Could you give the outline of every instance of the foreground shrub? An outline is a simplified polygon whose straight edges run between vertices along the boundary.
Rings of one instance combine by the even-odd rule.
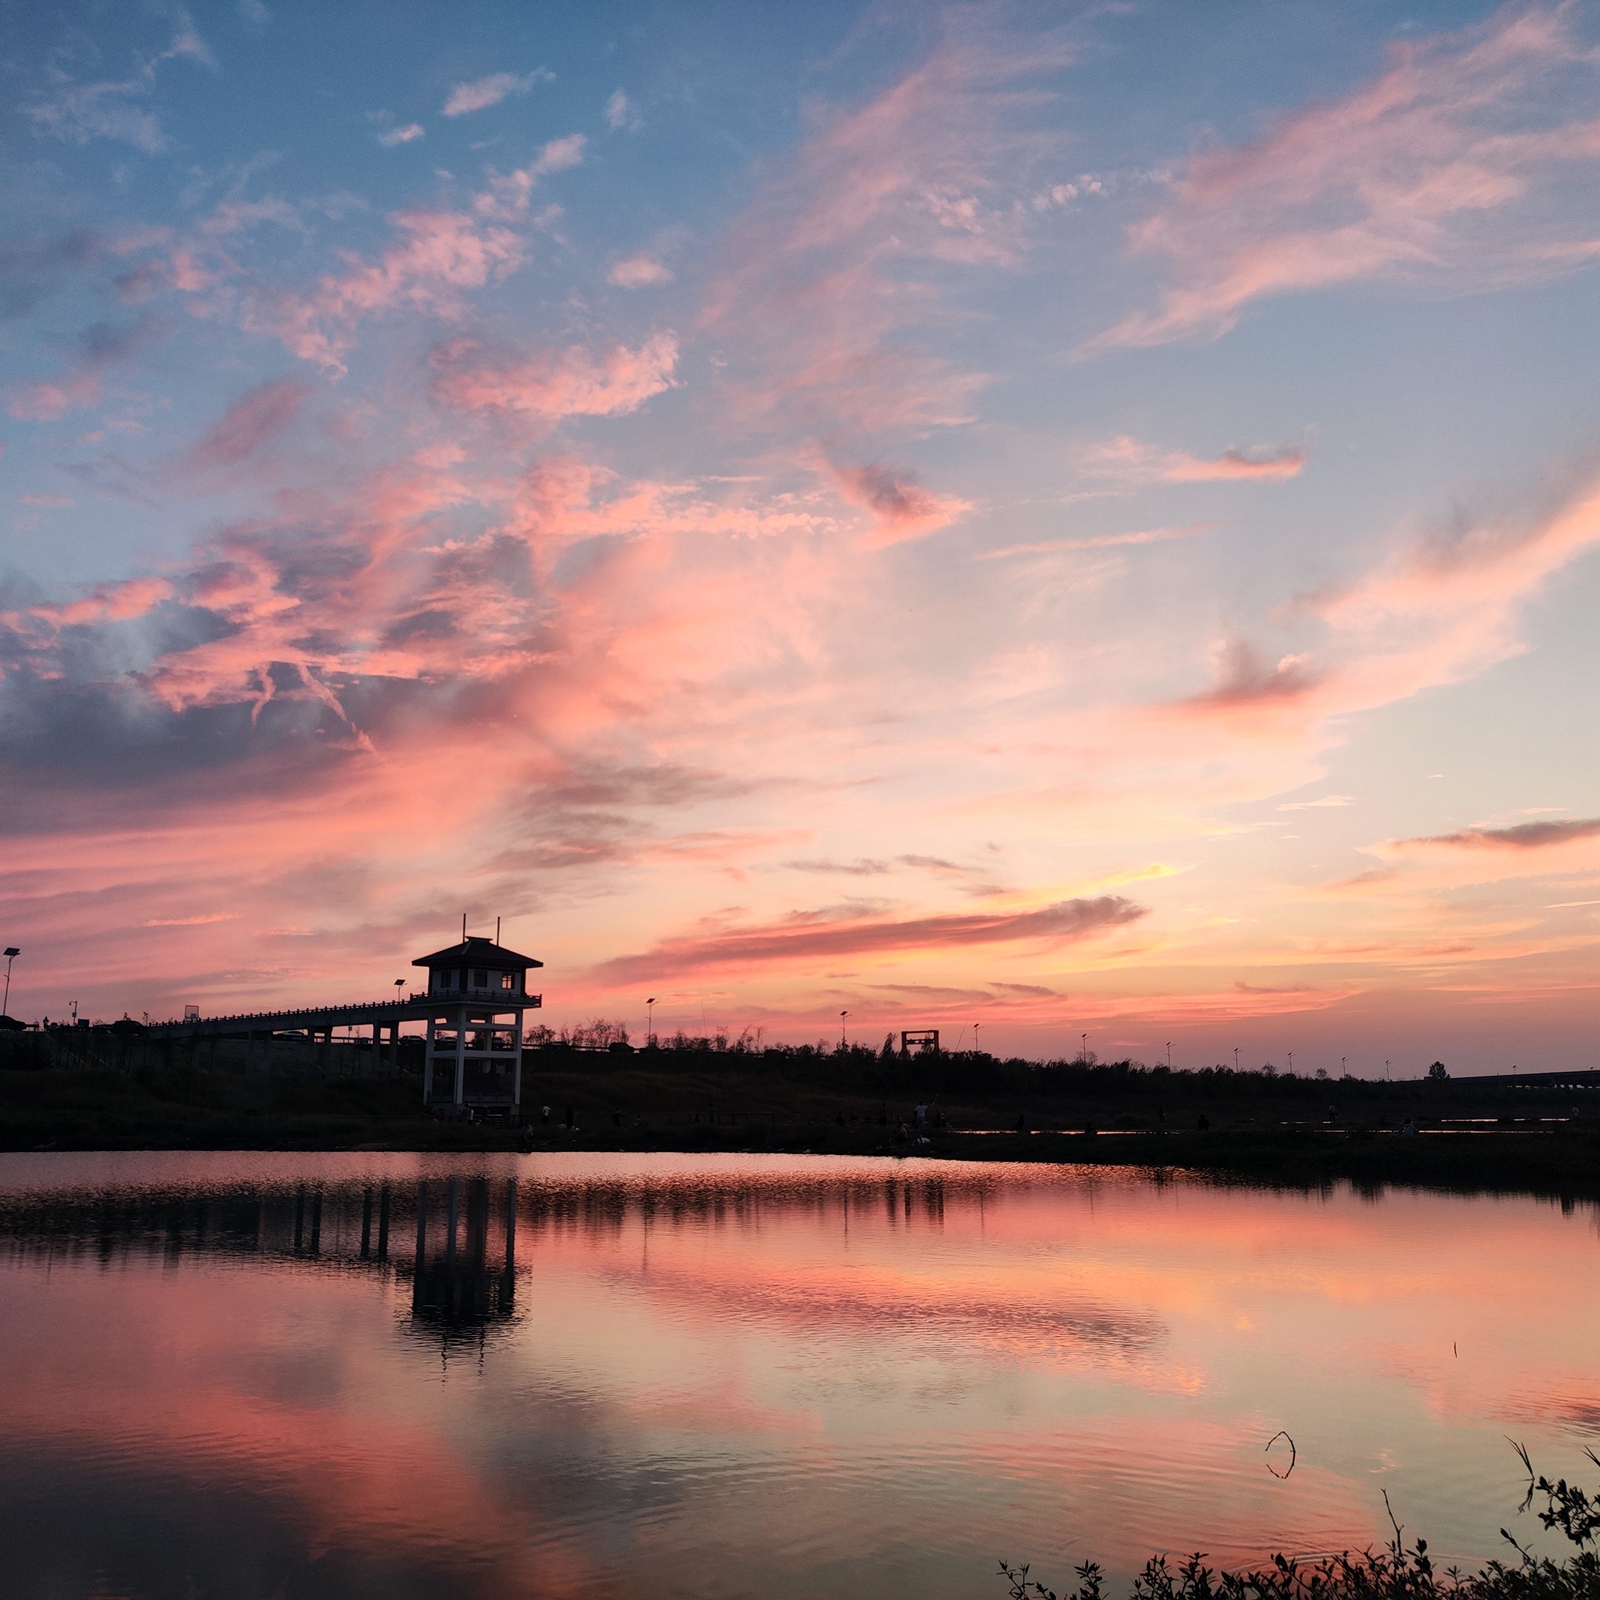
[[[1308,1563],[1276,1554],[1269,1567],[1241,1572],[1213,1571],[1198,1552],[1174,1568],[1165,1554],[1151,1557],[1133,1583],[1129,1600],[1437,1600],[1600,1600],[1600,1556],[1595,1548],[1600,1529],[1600,1497],[1592,1498],[1581,1487],[1535,1475],[1525,1449],[1516,1447],[1528,1472],[1528,1492],[1521,1509],[1526,1511],[1541,1494],[1546,1504],[1536,1514],[1546,1530],[1559,1529],[1576,1549],[1564,1562],[1536,1558],[1503,1529],[1499,1530],[1521,1559],[1514,1566],[1492,1559],[1480,1573],[1436,1572],[1423,1538],[1406,1548],[1401,1525],[1390,1515],[1395,1534],[1385,1549],[1342,1554]],[[1055,1593],[1029,1577],[1030,1566],[1013,1567],[1002,1561],[999,1575],[1006,1579],[1011,1600],[1059,1600]],[[1105,1600],[1103,1571],[1090,1560],[1075,1569],[1078,1586],[1060,1600]],[[1586,1450],[1589,1459],[1600,1467],[1600,1457]]]

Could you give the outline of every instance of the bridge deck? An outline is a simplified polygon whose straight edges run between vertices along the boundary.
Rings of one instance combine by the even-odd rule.
[[[516,1010],[540,1009],[543,1000],[541,995],[481,998],[451,996],[432,999],[425,995],[412,995],[401,1001],[391,1000],[170,1021],[150,1025],[150,1038],[240,1037],[291,1030],[318,1030],[333,1027],[353,1027],[427,1021],[430,1016],[443,1015],[464,1003],[469,1010],[500,1014]]]

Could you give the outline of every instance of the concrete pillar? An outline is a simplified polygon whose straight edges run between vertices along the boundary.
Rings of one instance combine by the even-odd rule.
[[[426,1107],[431,1102],[434,1068],[434,1048],[436,1019],[431,1015],[427,1018],[425,1041],[424,1072],[424,1101]]]
[[[325,1078],[330,1074],[333,1035],[334,1031],[332,1025],[326,1025],[321,1029],[322,1035],[322,1041],[320,1057],[321,1074]]]
[[[382,1043],[383,1023],[375,1021],[371,1024],[372,1034],[371,1076],[377,1078],[381,1076],[382,1058]]]

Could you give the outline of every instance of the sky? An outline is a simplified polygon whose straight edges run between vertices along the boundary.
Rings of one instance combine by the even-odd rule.
[[[1014,1053],[1408,1075],[1592,1065],[1600,926],[1600,786],[1594,747],[1600,485],[1593,375],[1600,355],[1600,6],[1448,4],[600,6],[0,4],[0,936],[17,947],[11,1014],[163,1017],[377,997],[467,926],[542,960],[546,1023],[615,1020],[776,1043],[939,1027],[945,1043]]]

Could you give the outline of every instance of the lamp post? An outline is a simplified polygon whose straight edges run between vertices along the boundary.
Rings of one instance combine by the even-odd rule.
[[[974,1036],[974,1054],[980,1053],[979,1040],[979,1033],[980,1023],[974,1022],[973,1026]]]
[[[1166,1044],[1167,1058],[1167,1065],[1170,1072],[1171,1067],[1171,1043],[1169,1040]]]
[[[840,1050],[846,1049],[846,1031],[845,1020],[848,1016],[848,1010],[843,1010],[840,1012],[841,1024],[841,1039]]]
[[[1289,1075],[1293,1076],[1293,1051],[1288,1051],[1288,1067]]]
[[[1087,1033],[1083,1032],[1080,1036],[1081,1042],[1081,1055],[1080,1060],[1082,1066],[1087,1067]]]
[[[1236,1062],[1236,1072],[1240,1071],[1240,1048],[1235,1046],[1234,1051]]]
[[[9,1015],[9,988],[12,960],[21,953],[19,947],[6,947],[3,953],[7,960],[4,991],[4,1001],[0,1005],[0,1014]]]
[[[653,1006],[655,1002],[655,997],[648,997],[647,1002],[647,1047],[654,1046],[653,1021]]]

